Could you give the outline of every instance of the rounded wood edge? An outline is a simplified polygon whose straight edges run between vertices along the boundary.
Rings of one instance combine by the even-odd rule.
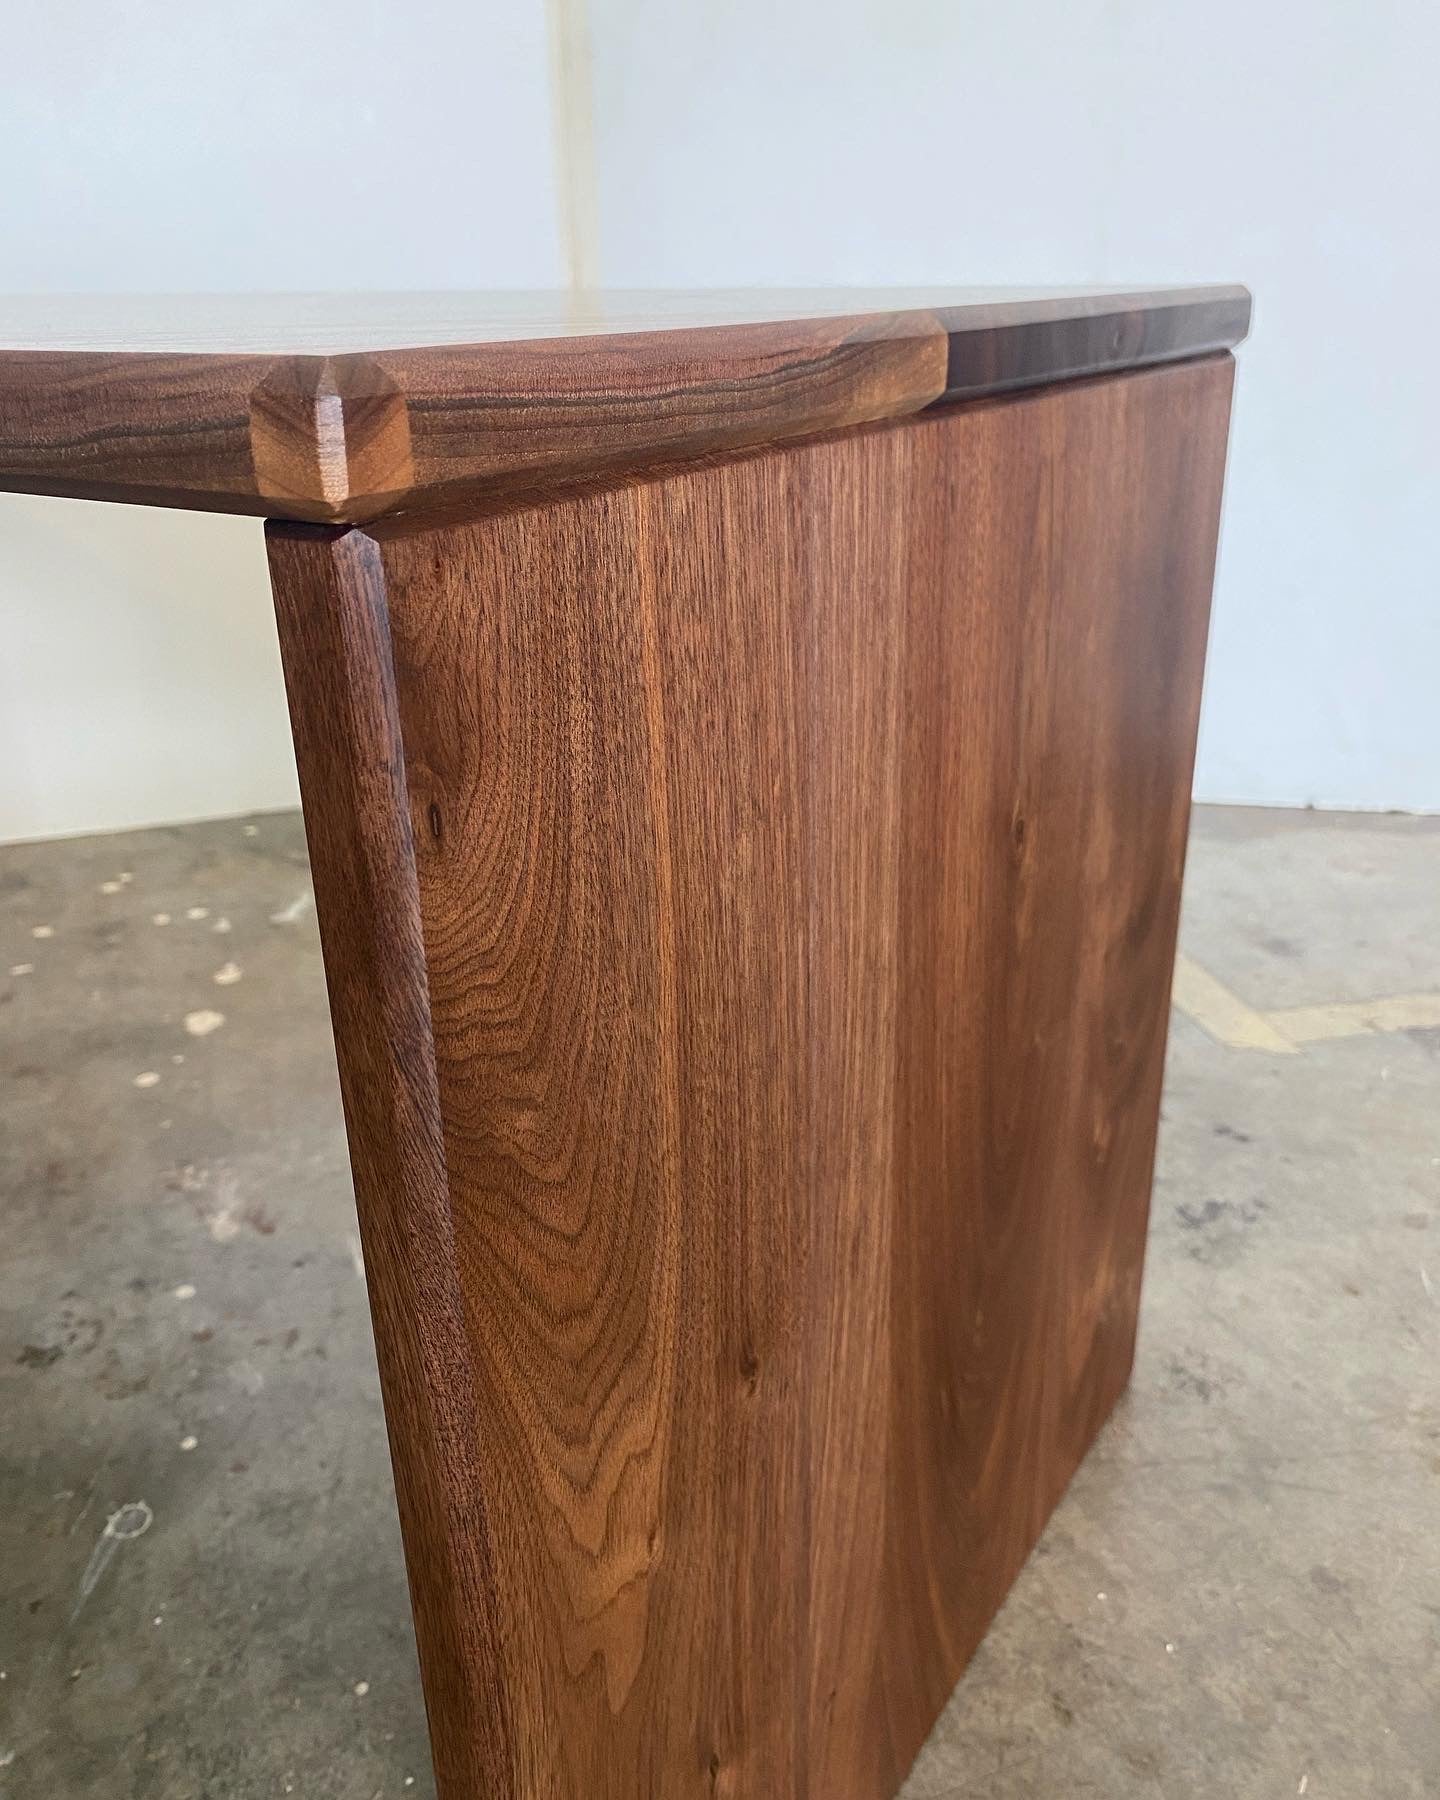
[[[949,355],[946,330],[933,313],[781,321],[773,326],[722,327],[405,351],[277,364],[257,391],[250,409],[258,492],[280,504],[272,510],[311,520],[362,524],[412,507],[480,503],[533,489],[624,475],[650,465],[745,449],[916,413],[944,394]]]
[[[738,325],[319,356],[0,351],[0,487],[11,491],[341,524],[363,524],[418,508],[482,505],[539,491],[896,419],[934,405],[1200,357],[1234,347],[1247,332],[1252,300],[1241,286],[1040,299]]]

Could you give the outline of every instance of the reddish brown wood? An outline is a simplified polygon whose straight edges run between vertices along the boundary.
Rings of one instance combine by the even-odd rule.
[[[443,1800],[876,1800],[893,1793],[1064,1486],[1127,1379],[1133,1345],[1231,377],[1229,357],[1042,392],[436,525],[270,529],[271,550],[437,1768]]]
[[[0,302],[0,488],[317,520],[366,520],[393,511],[494,495],[905,415],[936,402],[1196,355],[1231,346],[1246,334],[1250,301],[1242,287],[1201,287],[1131,292],[1018,290],[875,290],[669,295],[398,295]]]

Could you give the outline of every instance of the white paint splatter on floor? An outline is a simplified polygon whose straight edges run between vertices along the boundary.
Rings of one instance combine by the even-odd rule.
[[[258,1396],[265,1388],[265,1375],[254,1363],[242,1358],[230,1369],[230,1378],[243,1391],[251,1397]]]
[[[161,1078],[158,1072],[147,1070],[136,1074],[133,1078],[133,1085],[139,1089],[147,1089],[152,1088],[158,1084]]]
[[[187,920],[196,921],[206,919],[209,915],[209,908],[197,905],[187,909],[185,916]]]
[[[222,1013],[209,1009],[199,1009],[185,1015],[184,1024],[186,1030],[191,1036],[200,1037],[208,1035],[221,1027],[225,1022],[225,1017]]]
[[[99,1582],[120,1544],[142,1536],[153,1523],[153,1511],[144,1500],[124,1504],[109,1516],[82,1574],[74,1607],[69,1622],[74,1623],[85,1603]]]
[[[152,914],[152,924],[158,927],[168,926],[171,922],[171,915],[167,912],[161,911]]]
[[[13,977],[22,977],[33,973],[34,965],[30,963],[18,963],[10,966],[9,974]]]
[[[173,1297],[178,1300],[185,1301],[195,1298],[197,1290],[192,1283],[183,1283],[176,1286],[173,1290]]]
[[[55,935],[54,927],[48,924],[40,924],[31,928],[31,937],[38,940],[52,939]]]
[[[223,1206],[210,1217],[208,1225],[209,1234],[215,1242],[230,1242],[240,1233],[240,1223],[231,1204]]]
[[[295,923],[305,916],[313,904],[313,891],[308,888],[286,906],[272,913],[270,919],[272,923],[282,925]]]
[[[242,969],[233,961],[229,961],[214,973],[212,979],[216,985],[227,986],[237,983],[242,977]]]
[[[241,1223],[237,1180],[229,1170],[222,1170],[217,1181],[216,1205],[208,1220],[208,1228],[211,1238],[217,1242],[229,1242],[239,1235]]]

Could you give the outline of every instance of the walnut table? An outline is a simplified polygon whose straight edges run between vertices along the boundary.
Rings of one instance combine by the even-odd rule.
[[[446,1800],[872,1800],[892,1795],[1129,1373],[1134,1343],[1233,364],[1250,305],[1240,288],[1133,293],[961,292],[17,303],[0,310],[0,487],[265,515],[380,1363],[440,1791]]]

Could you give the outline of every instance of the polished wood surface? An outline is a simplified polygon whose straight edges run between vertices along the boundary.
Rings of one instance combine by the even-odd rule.
[[[1080,383],[488,511],[469,522],[270,527],[271,556],[440,1791],[445,1800],[871,1800],[892,1794],[1128,1373],[1133,1348],[1232,371],[1229,357]]]
[[[908,414],[940,402],[1209,353],[1238,343],[1248,327],[1249,297],[1241,287],[1149,290],[926,289],[586,295],[481,294],[20,300],[0,303],[0,488],[314,520],[353,521],[629,469],[657,461],[776,442]]]

